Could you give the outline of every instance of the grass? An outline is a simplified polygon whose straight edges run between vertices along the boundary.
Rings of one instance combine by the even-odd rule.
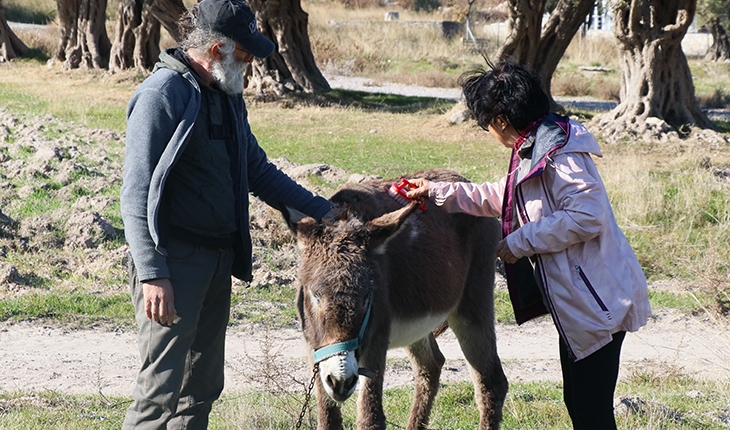
[[[231,316],[231,324],[265,324],[275,328],[299,328],[297,311],[294,306],[296,291],[292,288],[282,288],[275,285],[259,288],[236,289],[232,295]]]
[[[111,296],[78,292],[37,292],[13,298],[0,300],[0,321],[19,321],[23,320],[38,321],[54,321],[74,326],[87,328],[98,324],[132,327],[134,323],[134,310],[128,294],[120,294]]]
[[[727,428],[730,393],[726,382],[703,381],[668,369],[662,372],[635,372],[618,384],[616,396],[633,407],[620,406],[617,413],[618,428],[629,430],[682,430],[697,429],[710,430]],[[119,428],[131,399],[123,397],[80,396],[49,392],[38,393],[18,391],[0,394],[0,429],[22,428],[31,430],[96,428],[100,430]],[[245,429],[249,430],[268,429],[288,430],[294,428],[305,398],[302,392],[278,393],[248,392],[227,392],[214,405],[209,428],[213,430]],[[562,402],[562,385],[557,382],[513,382],[505,403],[502,429],[567,430],[571,428],[568,415]],[[478,419],[471,382],[443,384],[436,399],[428,428],[436,430],[472,429],[476,427]],[[405,425],[413,391],[407,387],[386,390],[384,397],[384,408],[390,427],[399,428]],[[355,398],[343,403],[344,429],[354,429]],[[314,428],[315,418],[310,411],[304,418],[302,429]]]
[[[79,327],[87,327],[99,324],[107,326],[134,328],[134,311],[128,294],[123,292],[112,295],[96,293],[43,291],[12,298],[0,299],[0,321],[54,321]],[[282,288],[275,285],[261,288],[243,288],[233,289],[230,325],[258,325],[263,324],[274,329],[299,327],[297,311],[292,305],[295,300],[296,291],[289,287]],[[653,309],[672,308],[688,314],[703,314],[716,308],[716,303],[724,301],[724,296],[700,292],[692,295],[653,290],[648,294]],[[502,324],[515,324],[514,315],[508,294],[503,290],[496,290],[495,295],[495,322]]]
[[[23,60],[6,63],[0,70],[0,104],[14,111],[34,115],[50,114],[58,118],[96,128],[124,132],[126,127],[124,115],[126,104],[142,77],[134,73],[124,73],[110,77],[99,71],[75,70],[67,71],[44,67],[35,60]]]
[[[2,4],[6,21],[36,24],[46,24],[52,21],[56,16],[56,5],[54,0],[4,0]]]

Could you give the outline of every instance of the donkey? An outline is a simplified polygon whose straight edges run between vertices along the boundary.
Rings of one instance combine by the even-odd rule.
[[[386,353],[389,348],[405,347],[411,362],[415,379],[415,393],[407,426],[410,430],[426,428],[445,359],[437,344],[435,329],[450,327],[457,337],[470,369],[480,416],[479,429],[498,429],[502,418],[502,407],[509,387],[497,353],[494,323],[493,291],[496,259],[495,249],[501,232],[496,219],[446,213],[429,201],[426,210],[420,210],[415,202],[404,207],[385,192],[393,181],[377,180],[359,184],[347,184],[330,198],[341,210],[334,220],[320,223],[311,218],[295,219],[285,217],[296,237],[300,252],[297,304],[303,335],[313,351],[312,361],[319,376],[315,381],[318,410],[318,429],[342,429],[342,418],[339,405],[352,395],[360,378],[361,387],[357,407],[357,429],[386,429],[386,420],[382,405],[383,378],[386,367]],[[438,169],[416,172],[412,177],[424,177],[436,181],[467,181],[454,172]]]

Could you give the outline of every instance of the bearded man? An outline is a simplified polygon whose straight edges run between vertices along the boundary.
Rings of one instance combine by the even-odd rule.
[[[139,332],[138,344],[142,362],[131,404],[125,418],[123,429],[206,429],[211,406],[223,389],[225,331],[229,318],[232,275],[247,282],[251,280],[251,247],[248,206],[249,191],[277,209],[283,203],[317,219],[332,216],[332,203],[307,191],[271,164],[251,131],[242,94],[244,67],[256,57],[263,58],[271,54],[275,45],[257,30],[256,19],[249,6],[241,0],[202,0],[181,21],[188,35],[180,47],[163,51],[152,75],[142,83],[131,99],[127,111],[126,150],[120,208],[130,249],[130,286]]]

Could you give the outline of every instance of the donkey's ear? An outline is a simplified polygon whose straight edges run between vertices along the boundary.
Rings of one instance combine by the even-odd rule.
[[[375,253],[380,254],[385,253],[388,242],[396,236],[400,231],[412,214],[418,210],[419,202],[412,202],[401,209],[385,214],[366,223],[365,227],[367,234],[368,245]]]
[[[298,223],[309,216],[297,210],[283,204],[280,205],[282,214],[287,225],[292,233],[296,235],[298,230]]]

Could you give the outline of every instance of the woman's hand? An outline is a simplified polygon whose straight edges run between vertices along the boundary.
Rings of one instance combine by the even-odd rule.
[[[430,183],[428,179],[423,178],[409,179],[409,180],[416,188],[411,187],[406,190],[406,195],[410,198],[416,200],[427,200],[429,193],[429,187]]]
[[[517,263],[518,259],[511,251],[507,243],[506,239],[502,239],[498,244],[496,249],[497,255],[504,263],[508,264],[512,264]]]

